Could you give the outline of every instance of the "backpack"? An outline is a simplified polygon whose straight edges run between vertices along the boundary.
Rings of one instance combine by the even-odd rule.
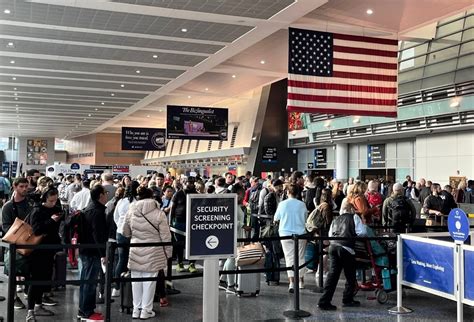
[[[409,216],[409,210],[410,208],[407,202],[407,201],[406,197],[402,196],[397,196],[389,205],[389,220],[392,225],[408,224],[410,219]]]
[[[320,231],[325,228],[326,224],[326,220],[323,216],[320,205],[318,207],[311,212],[306,221],[305,226],[306,230],[311,233],[317,232]]]
[[[259,213],[259,209],[258,205],[259,201],[259,197],[261,189],[259,188],[254,191],[255,192],[250,192],[251,194],[249,198],[249,203],[251,214],[257,214]]]

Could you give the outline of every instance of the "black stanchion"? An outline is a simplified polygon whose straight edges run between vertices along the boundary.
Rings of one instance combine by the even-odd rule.
[[[294,247],[294,262],[293,266],[294,274],[294,310],[288,310],[283,313],[284,316],[290,318],[297,318],[308,317],[312,315],[308,312],[300,309],[299,296],[299,240],[298,235],[293,235]]]
[[[318,241],[318,250],[319,254],[318,255],[319,259],[318,268],[319,274],[316,288],[312,291],[316,293],[321,293],[323,292],[324,284],[323,286],[324,280],[324,252],[323,254],[324,249],[323,240],[321,239],[319,240]]]
[[[8,298],[7,307],[7,322],[14,322],[14,306],[16,287],[16,244],[9,244],[9,266],[8,287],[7,300]]]
[[[108,241],[106,247],[106,261],[105,284],[105,303],[106,307],[105,314],[105,322],[111,322],[111,304],[112,274],[114,261],[114,257],[116,246],[116,242],[112,242]]]

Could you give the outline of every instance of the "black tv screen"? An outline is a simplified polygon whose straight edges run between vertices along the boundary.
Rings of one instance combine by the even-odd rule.
[[[184,106],[179,106],[167,105],[167,139],[185,139],[210,140],[227,141],[228,137],[228,109],[224,108]]]

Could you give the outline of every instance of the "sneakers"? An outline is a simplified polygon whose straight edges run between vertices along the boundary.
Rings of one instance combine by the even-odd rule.
[[[43,296],[42,300],[42,304],[48,306],[54,306],[58,304],[58,303],[53,300],[49,297],[45,295],[46,296]]]
[[[224,289],[228,288],[227,287],[227,282],[223,280],[220,280],[219,283],[219,288]]]
[[[167,298],[161,298],[160,301],[160,307],[165,307],[169,306],[169,302],[168,302]]]
[[[35,305],[34,314],[36,316],[54,316],[54,312],[50,311],[51,310],[46,309],[41,305]]]
[[[132,314],[132,319],[139,319],[140,317],[141,309],[135,309],[134,307]]]
[[[353,301],[343,303],[343,307],[359,307],[361,303],[359,301],[351,300]]]
[[[178,263],[176,267],[176,272],[180,273],[186,271],[185,267],[184,269],[184,264],[182,263]]]
[[[148,312],[144,310],[142,310],[140,314],[140,318],[141,320],[145,320],[151,318],[153,318],[155,316],[155,312],[154,311],[150,311]]]
[[[304,289],[305,288],[304,281],[302,280],[300,280],[299,285],[299,289]]]
[[[14,303],[14,309],[21,310],[19,309],[24,309],[26,308],[24,304],[19,297],[16,297]]]
[[[105,319],[103,315],[100,313],[94,313],[87,318],[88,320],[97,321],[103,321]]]
[[[119,297],[120,295],[120,290],[118,289],[113,288],[112,291],[111,297]]]
[[[232,286],[228,286],[226,290],[226,293],[229,294],[236,294],[236,292],[235,285],[230,285]]]
[[[337,307],[333,305],[330,303],[326,304],[318,304],[319,309],[327,311],[330,311],[337,310]]]
[[[292,283],[289,284],[289,290],[288,288],[289,293],[294,293],[294,284]]]
[[[28,310],[28,312],[26,316],[26,322],[35,322],[36,320],[34,312],[34,310]]]
[[[198,271],[198,269],[196,268],[194,263],[191,263],[188,268],[188,271],[191,273],[197,273]]]

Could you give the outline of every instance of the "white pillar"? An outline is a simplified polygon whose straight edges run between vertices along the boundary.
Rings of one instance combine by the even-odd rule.
[[[336,167],[335,166],[336,171],[336,179],[339,180],[347,180],[348,178],[348,144],[346,143],[337,143],[336,146],[336,163],[335,161]]]

